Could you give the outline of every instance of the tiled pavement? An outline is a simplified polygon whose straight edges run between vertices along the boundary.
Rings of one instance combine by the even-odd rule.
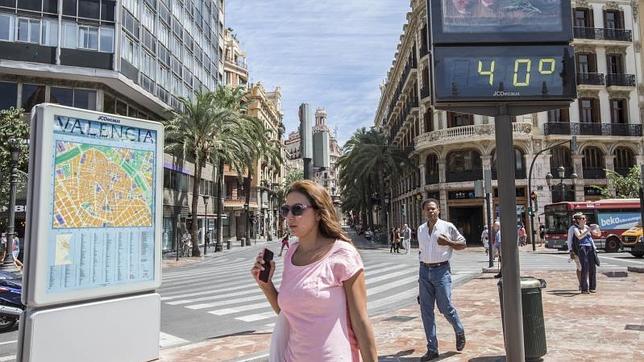
[[[644,361],[644,306],[644,274],[629,273],[628,277],[608,277],[602,274],[598,275],[598,294],[582,295],[577,292],[575,274],[571,272],[551,271],[536,271],[529,274],[535,277],[545,279],[548,285],[543,291],[543,300],[548,349],[544,361]],[[474,361],[481,362],[504,361],[504,352],[498,293],[496,282],[488,273],[459,286],[453,293],[453,299],[465,327],[468,341],[465,350],[461,353],[455,352],[453,331],[445,319],[437,313],[439,345],[442,361]],[[390,315],[382,315],[372,318],[380,361],[416,361],[425,351],[425,339],[417,306],[401,309]],[[265,360],[270,338],[270,330],[248,334],[227,336],[195,344],[162,350],[160,361],[234,361]]]

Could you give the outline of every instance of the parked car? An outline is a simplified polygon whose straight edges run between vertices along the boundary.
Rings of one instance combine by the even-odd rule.
[[[634,256],[640,258],[644,257],[644,241],[643,230],[642,225],[637,225],[625,231],[621,234],[622,238],[622,243],[624,250],[630,252]]]

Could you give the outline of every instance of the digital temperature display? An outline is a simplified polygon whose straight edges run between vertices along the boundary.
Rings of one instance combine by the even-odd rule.
[[[566,45],[556,46],[467,47],[435,47],[434,52],[435,102],[484,101],[565,100],[573,99],[576,95],[575,73],[572,48]]]

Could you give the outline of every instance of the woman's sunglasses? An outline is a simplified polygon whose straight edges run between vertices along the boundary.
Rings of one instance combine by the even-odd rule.
[[[297,203],[291,206],[285,204],[280,207],[280,215],[284,218],[286,218],[290,212],[295,216],[301,216],[307,208],[311,208],[313,206],[309,205],[305,205],[300,203]]]

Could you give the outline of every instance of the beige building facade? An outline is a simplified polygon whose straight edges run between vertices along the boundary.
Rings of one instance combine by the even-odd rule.
[[[532,191],[537,192],[538,210],[534,219],[543,222],[543,206],[560,200],[577,201],[592,200],[600,197],[593,185],[607,185],[605,168],[623,174],[634,165],[644,163],[644,148],[641,119],[643,94],[640,3],[633,1],[598,1],[573,1],[574,46],[577,70],[578,98],[569,108],[516,117],[513,127],[517,196],[517,219],[522,222],[528,222],[528,171],[536,153],[543,149],[576,136],[578,149],[573,155],[567,143],[545,152],[536,158],[532,174]],[[432,197],[440,201],[441,214],[462,230],[469,243],[478,243],[486,214],[483,200],[474,197],[474,181],[482,179],[484,170],[490,170],[493,177],[493,194],[492,217],[497,218],[497,205],[494,118],[436,110],[432,105],[426,11],[426,0],[413,0],[393,61],[381,90],[381,96],[374,123],[388,136],[390,144],[401,147],[418,166],[397,177],[390,177],[391,225],[409,224],[417,226],[424,221],[419,208],[423,198]],[[554,175],[557,186],[551,188],[545,180],[548,173]],[[557,172],[560,166],[565,170],[562,187]],[[571,179],[573,172],[579,177]]]

